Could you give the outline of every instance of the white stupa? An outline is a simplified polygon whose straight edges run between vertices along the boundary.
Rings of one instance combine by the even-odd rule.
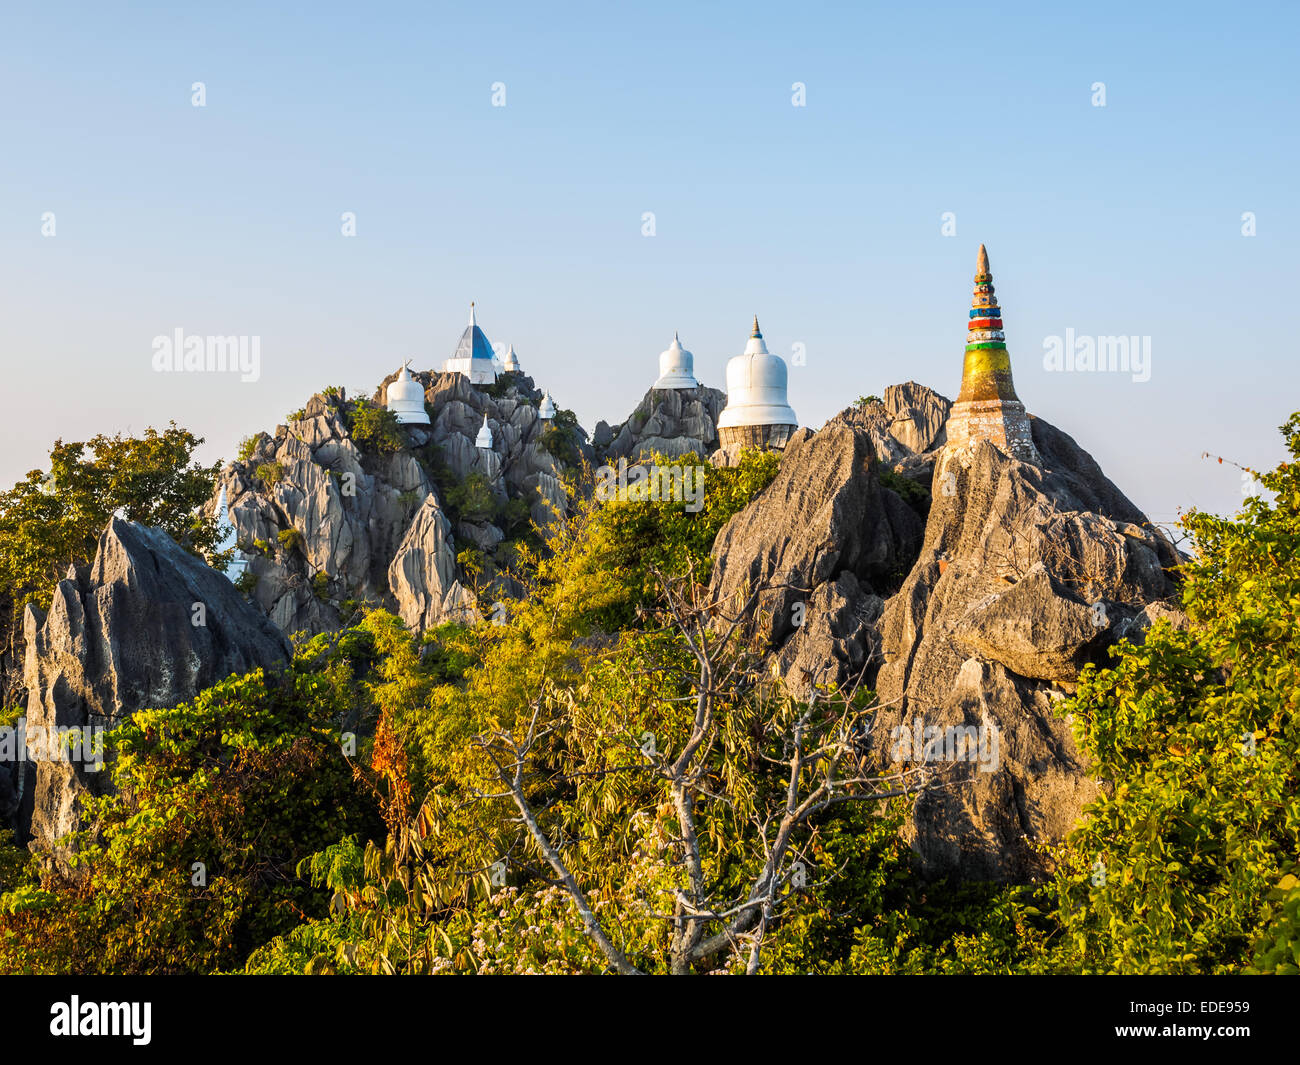
[[[693,374],[693,355],[690,351],[683,349],[676,331],[671,346],[659,355],[660,376],[652,387],[656,389],[690,389],[695,388],[699,385]]]
[[[475,443],[477,448],[488,450],[493,449],[493,435],[488,423],[488,416],[485,412],[483,424],[477,435]]]
[[[497,375],[494,349],[477,324],[474,305],[472,302],[469,324],[463,333],[453,354],[443,365],[443,371],[461,373],[470,379],[472,385],[490,385],[495,383]]]
[[[752,334],[743,353],[729,360],[726,372],[728,402],[718,421],[719,439],[723,446],[732,444],[782,448],[798,424],[797,416],[787,401],[788,370],[783,359],[768,352],[755,315]]]
[[[555,419],[556,409],[548,391],[545,391],[539,407],[539,416],[542,421]]]
[[[510,344],[504,365],[505,372],[514,373],[522,373],[521,367],[512,344]]]
[[[407,424],[427,425],[431,422],[424,403],[424,389],[409,373],[408,365],[403,365],[397,378],[387,386],[387,409],[394,413],[399,423]]]
[[[229,526],[229,530],[215,548],[215,552],[219,553],[235,548],[232,559],[224,572],[233,584],[248,569],[248,562],[243,553],[237,547],[237,533],[233,524],[229,519],[229,514],[226,488],[223,484],[220,489],[217,512],[218,527]]]

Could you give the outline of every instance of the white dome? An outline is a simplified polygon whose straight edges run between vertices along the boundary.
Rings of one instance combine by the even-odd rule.
[[[753,331],[744,353],[729,360],[726,371],[727,405],[717,423],[719,429],[738,426],[788,425],[797,428],[798,420],[787,399],[788,370],[783,359],[768,353],[755,317]]]
[[[546,391],[539,406],[539,415],[542,420],[549,420],[554,419],[556,413],[556,409],[550,396],[549,391]]]
[[[493,435],[488,423],[488,417],[485,412],[483,424],[477,435],[475,443],[477,448],[489,450],[493,449]]]
[[[520,364],[512,344],[510,344],[504,365],[505,372],[522,373]]]
[[[400,371],[398,377],[387,386],[387,409],[395,414],[400,424],[430,424],[430,419],[424,405],[424,390],[420,383],[411,377],[405,364]]]
[[[674,339],[669,348],[659,355],[660,376],[653,386],[656,389],[672,389],[695,388],[698,384],[693,374],[693,353],[682,348],[678,336],[675,331]]]

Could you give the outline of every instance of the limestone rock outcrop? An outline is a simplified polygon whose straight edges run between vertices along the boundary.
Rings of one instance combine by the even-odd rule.
[[[834,422],[816,434],[797,434],[786,446],[776,479],[721,530],[714,544],[710,597],[737,610],[757,588],[760,592],[750,632],[760,645],[781,651],[776,658],[794,693],[805,696],[816,683],[843,682],[857,676],[874,653],[866,630],[879,610],[880,594],[892,592],[909,568],[922,540],[923,524],[916,512],[878,481],[879,462],[870,434],[862,428]]]
[[[28,606],[24,619],[26,650],[25,679],[28,692],[26,722],[29,750],[36,759],[31,834],[35,846],[48,852],[56,839],[80,827],[79,799],[86,791],[100,795],[108,785],[108,774],[91,753],[100,741],[72,750],[69,760],[51,758],[50,743],[37,752],[36,735],[50,736],[50,729],[84,729],[82,740],[113,728],[137,709],[174,706],[230,675],[286,664],[292,652],[283,634],[240,595],[225,576],[183,550],[164,531],[114,518],[100,537],[92,565],[71,571],[57,586],[48,612]]]
[[[718,448],[717,421],[726,403],[726,393],[701,385],[691,389],[651,389],[624,423],[615,431],[604,422],[599,423],[593,435],[593,443],[599,459],[615,462],[622,457],[632,464],[657,452],[672,457],[692,452],[704,459]]]
[[[975,756],[941,767],[946,784],[918,798],[906,829],[924,876],[1022,880],[1042,871],[1033,844],[1064,838],[1096,791],[1057,707],[1087,662],[1105,662],[1105,650],[1118,639],[1139,640],[1155,620],[1185,623],[1174,606],[1177,552],[1070,437],[1039,419],[1030,419],[1040,465],[1017,461],[987,442],[959,449],[945,447],[944,420],[952,404],[932,391],[911,383],[888,389],[883,401],[854,406],[814,434],[791,439],[776,480],[725,526],[715,542],[712,595],[732,603],[755,587],[763,587],[750,632],[791,694],[805,699],[818,684],[861,681],[877,691],[880,706],[871,739],[883,761],[905,770],[912,746],[899,738],[964,730],[988,740]],[[904,489],[900,476],[918,486],[905,493],[915,511],[887,486]]]
[[[1153,615],[1177,616],[1165,603],[1176,593],[1170,570],[1179,561],[1175,550],[1068,436],[1036,418],[1031,426],[1042,466],[1018,461],[987,442],[942,452],[934,472],[932,500],[924,543],[901,589],[886,604],[878,626],[883,662],[875,682],[882,709],[873,736],[887,761],[907,761],[894,748],[899,736],[927,728],[980,730],[995,741],[982,755],[947,767],[950,785],[918,798],[908,831],[924,875],[1019,881],[1041,871],[1033,844],[1062,839],[1098,790],[1086,773],[1066,720],[1053,710],[1088,661],[1102,662],[1104,649],[1118,638],[1138,636]]]
[[[525,374],[509,374],[491,388],[474,387],[461,373],[412,373],[424,393],[431,424],[400,426],[397,441],[380,445],[355,433],[359,405],[338,394],[317,395],[285,425],[254,439],[249,457],[226,467],[209,506],[214,509],[224,484],[237,540],[249,558],[251,597],[284,633],[334,631],[347,622],[356,603],[386,607],[420,628],[465,614],[471,595],[456,556],[471,547],[491,561],[508,539],[527,533],[530,521],[544,525],[567,506],[563,470],[591,453],[582,429],[541,420],[538,408],[542,395]],[[493,438],[491,449],[475,446],[485,415]],[[395,373],[383,382],[371,402],[382,407]]]
[[[888,386],[881,400],[850,407],[833,418],[828,424],[842,424],[861,429],[867,433],[880,463],[886,468],[928,486],[936,457],[946,440],[945,426],[952,404],[949,400],[930,389],[914,382]]]
[[[388,578],[389,586],[399,605],[399,612],[409,627],[422,628],[434,626],[449,613],[444,607],[451,595],[458,601],[461,587],[458,581],[450,525],[431,491],[412,520],[389,568]]]

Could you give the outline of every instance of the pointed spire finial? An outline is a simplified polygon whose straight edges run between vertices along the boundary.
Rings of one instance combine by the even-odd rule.
[[[988,257],[985,245],[981,243],[977,258],[977,275],[989,275],[990,273]]]
[[[471,305],[470,321],[469,323],[471,327],[476,325],[475,304],[472,300]]]
[[[757,316],[755,314],[753,322],[753,330],[751,336],[753,338],[760,338],[762,337]]]
[[[678,332],[679,331],[675,330],[674,335],[674,343],[680,344]]]

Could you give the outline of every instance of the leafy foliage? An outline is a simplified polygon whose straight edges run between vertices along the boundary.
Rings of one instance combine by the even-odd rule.
[[[608,571],[622,593],[598,612],[599,624],[609,632],[634,624],[637,610],[646,608],[655,598],[658,572],[678,576],[692,570],[700,583],[708,582],[713,542],[724,525],[775,479],[781,457],[775,452],[746,449],[735,467],[717,468],[701,462],[693,453],[674,458],[653,456],[653,463],[693,468],[703,480],[702,509],[689,511],[687,502],[668,499],[635,501],[610,500],[606,502],[592,531],[573,563],[583,572]]]
[[[254,476],[268,488],[279,482],[284,474],[283,465],[277,461],[273,461],[259,464],[254,471]]]
[[[1260,965],[1276,965],[1296,950],[1295,925],[1284,900],[1279,915],[1265,900],[1288,882],[1300,854],[1300,631],[1300,418],[1298,413],[1282,428],[1292,460],[1259,478],[1276,499],[1252,498],[1234,520],[1193,512],[1183,522],[1201,548],[1186,570],[1183,603],[1191,625],[1185,632],[1158,623],[1140,646],[1120,644],[1110,669],[1088,668],[1066,709],[1096,774],[1108,786],[1065,852],[1057,886],[1068,948],[1062,966],[1087,972],[1201,973],[1237,970],[1253,944],[1265,942]]]
[[[366,400],[358,400],[348,405],[348,427],[353,440],[361,445],[382,453],[393,453],[402,449],[406,443],[396,415],[385,407]]]
[[[931,503],[931,495],[928,489],[914,480],[887,469],[882,469],[879,473],[880,484],[896,494],[923,518],[927,517]]]
[[[39,884],[30,878],[0,897],[0,972],[159,973],[208,972],[240,962],[256,944],[325,909],[325,897],[293,874],[297,861],[349,832],[375,825],[373,809],[342,752],[338,724],[352,696],[340,675],[298,669],[281,677],[257,672],[223,681],[174,709],[141,711],[109,736],[115,794],[86,802],[87,829],[80,835],[68,875],[48,870]]]
[[[490,482],[482,472],[474,471],[467,475],[464,481],[458,484],[453,484],[446,489],[445,498],[447,508],[456,519],[473,522],[491,521],[497,514],[501,505],[492,492]]]
[[[305,550],[305,539],[301,531],[292,527],[277,532],[277,539],[282,548],[287,552],[300,551]]]
[[[48,606],[53,585],[64,576],[70,564],[87,565],[93,558],[97,540],[114,513],[121,512],[126,519],[162,528],[192,554],[210,554],[220,537],[215,518],[202,518],[195,513],[210,495],[220,464],[205,467],[192,461],[193,452],[203,441],[173,424],[161,433],[151,427],[140,437],[98,435],[87,442],[56,442],[50,454],[48,475],[36,469],[0,497],[0,589],[19,607],[30,600]]]
[[[576,414],[570,410],[557,408],[555,415],[542,434],[540,440],[541,446],[564,465],[570,467],[579,467],[582,463],[582,456],[580,448],[581,430]]]

